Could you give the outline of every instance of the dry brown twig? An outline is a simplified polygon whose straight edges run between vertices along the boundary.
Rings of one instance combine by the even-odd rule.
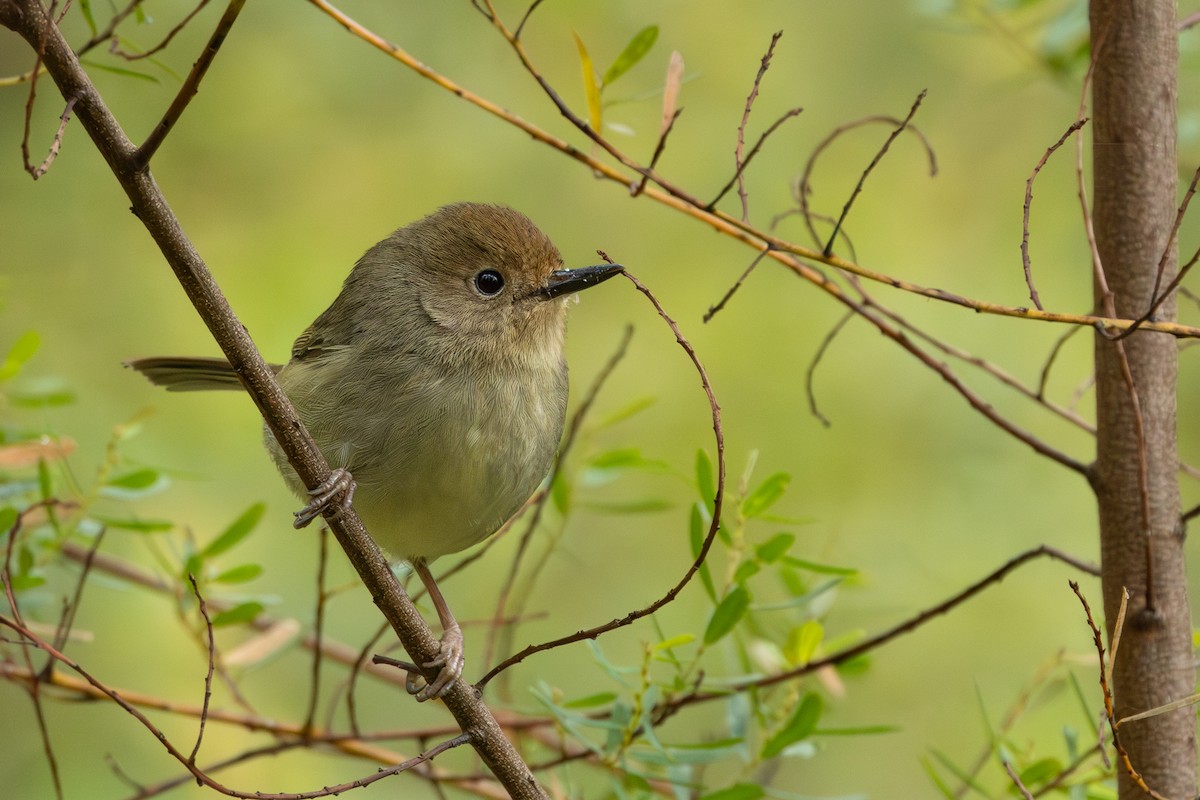
[[[1111,679],[1113,666],[1120,639],[1128,595],[1128,591],[1123,594],[1119,615],[1114,627],[1111,649],[1106,658],[1102,632],[1095,622],[1089,605],[1076,581],[1070,581],[1069,586],[1082,604],[1098,656],[1099,666],[1099,681],[1103,697],[1104,713],[1112,739],[1112,743],[1123,769],[1146,794],[1155,800],[1169,800],[1146,784],[1143,778],[1131,762],[1127,753],[1121,743],[1118,733],[1120,722],[1115,719]]]

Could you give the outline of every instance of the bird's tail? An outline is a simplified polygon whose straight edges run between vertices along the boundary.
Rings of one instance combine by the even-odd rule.
[[[172,391],[185,391],[242,389],[243,385],[232,365],[224,358],[171,357],[151,357],[126,361],[124,365],[141,373],[153,383]],[[277,374],[281,365],[270,365]]]

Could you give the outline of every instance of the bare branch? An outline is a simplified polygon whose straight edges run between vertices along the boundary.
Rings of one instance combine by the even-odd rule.
[[[918,95],[905,118],[901,122],[899,126],[891,133],[873,159],[864,170],[846,203],[822,252],[827,256],[831,254],[833,245],[846,217],[856,198],[861,192],[866,179],[887,152],[893,142],[908,126],[921,104],[928,91],[923,89]]]
[[[736,292],[746,281],[754,269],[770,251],[770,246],[760,251],[735,282],[726,292],[715,305],[709,307],[701,320],[707,324],[714,316],[722,310]]]
[[[549,641],[527,647],[493,667],[474,685],[480,691],[497,675],[531,655],[575,642],[595,638],[610,631],[630,624],[653,613],[674,600],[694,576],[704,562],[720,526],[726,479],[724,440],[720,409],[707,374],[692,346],[653,294],[635,277],[625,270],[624,275],[649,300],[672,331],[678,344],[684,349],[698,373],[708,399],[716,445],[717,482],[712,519],[704,541],[696,558],[682,577],[667,593],[648,606],[630,612],[623,617]],[[600,253],[601,257],[612,263],[604,253]]]
[[[206,46],[194,64],[186,79],[162,118],[141,146],[133,155],[133,161],[138,168],[143,168],[148,164],[197,92],[199,85],[244,6],[245,0],[230,0],[229,5],[216,27]],[[209,0],[202,0],[200,6],[179,25],[180,29]]]
[[[1023,206],[1023,219],[1021,249],[1022,261],[1026,282],[1030,292],[1030,298],[1037,309],[1044,310],[1033,282],[1029,252],[1029,229],[1033,182],[1052,154],[1061,147],[1069,136],[1080,129],[1088,120],[1080,118],[1068,128],[1055,144],[1050,147],[1038,162],[1026,182],[1025,198]]]

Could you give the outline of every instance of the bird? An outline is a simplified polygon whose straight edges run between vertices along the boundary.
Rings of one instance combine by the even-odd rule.
[[[372,538],[392,559],[407,561],[428,591],[443,631],[439,656],[422,666],[439,671],[428,683],[412,668],[405,684],[419,702],[445,694],[461,674],[465,663],[462,631],[428,567],[435,558],[466,549],[491,535],[522,507],[548,474],[564,427],[569,381],[564,348],[568,298],[623,271],[617,263],[566,269],[558,250],[527,216],[507,206],[467,202],[449,205],[388,235],[358,259],[331,305],[295,340],[288,363],[272,366],[281,387],[332,469],[330,479],[310,490],[295,474],[271,432],[264,427],[265,446],[290,487],[308,503],[294,515],[296,528],[352,502]],[[237,374],[224,358],[150,357],[125,362],[152,382],[173,391],[243,388]]]

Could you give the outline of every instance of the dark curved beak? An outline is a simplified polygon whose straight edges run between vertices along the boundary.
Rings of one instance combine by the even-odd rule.
[[[594,286],[623,271],[623,266],[618,264],[605,264],[601,265],[552,272],[546,285],[541,291],[541,299],[546,300],[572,293]]]

